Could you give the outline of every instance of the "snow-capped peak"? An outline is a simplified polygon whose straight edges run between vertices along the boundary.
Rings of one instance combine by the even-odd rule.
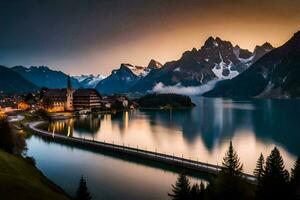
[[[73,78],[77,79],[81,86],[81,87],[86,88],[95,88],[98,83],[102,80],[106,78],[104,75],[99,75],[101,74],[95,75],[89,74],[91,75],[84,75],[74,76]]]
[[[143,77],[147,76],[150,72],[150,71],[154,69],[158,69],[162,67],[162,66],[163,65],[158,62],[154,60],[151,60],[148,65],[147,67],[139,66],[134,66],[130,64],[124,64],[126,63],[121,64],[121,68],[122,66],[127,68],[134,74],[139,77]]]

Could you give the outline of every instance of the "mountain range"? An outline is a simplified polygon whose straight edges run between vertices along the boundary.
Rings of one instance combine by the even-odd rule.
[[[45,66],[40,66],[38,67],[34,66],[27,68],[23,66],[16,66],[11,68],[14,71],[18,73],[22,76],[27,80],[31,82],[40,87],[55,88],[64,88],[68,85],[67,84],[68,75],[60,71],[52,70]],[[77,79],[73,78],[71,78],[71,82],[73,87],[75,88],[79,88],[81,86],[80,85]]]
[[[152,90],[157,86],[174,87],[199,87],[206,86],[212,83],[216,84],[212,90],[203,95],[213,97],[266,97],[283,98],[300,96],[299,81],[300,72],[299,68],[300,64],[299,58],[300,52],[300,32],[297,32],[290,40],[280,47],[274,48],[271,44],[267,42],[262,45],[257,45],[252,52],[237,45],[233,46],[231,42],[222,39],[218,37],[209,37],[199,49],[194,48],[183,53],[180,59],[162,64],[152,59],[147,66],[137,66],[130,64],[122,63],[118,69],[113,70],[109,76],[105,77],[101,75],[84,75],[71,77],[73,88],[95,88],[101,93],[108,94],[140,92],[138,93],[159,92],[161,91]],[[57,88],[61,88],[66,87],[66,82],[68,75],[60,71],[56,71],[43,66],[26,68],[22,66],[17,66],[9,69],[9,73],[17,74],[25,80],[29,89],[40,87]],[[0,77],[2,81],[3,73],[0,73]]]
[[[0,93],[12,94],[16,93],[31,92],[35,91],[39,89],[39,87],[27,80],[22,76],[11,69],[8,68],[4,66],[0,66]]]
[[[273,48],[268,42],[261,46],[257,46],[253,52],[243,49],[238,46],[233,47],[233,46],[229,41],[225,41],[217,37],[218,38],[209,37],[203,46],[199,49],[194,48],[190,51],[184,52],[179,60],[170,62],[168,62],[159,69],[154,71],[147,76],[137,82],[134,86],[130,88],[131,92],[137,91],[142,92],[150,91],[159,83],[165,86],[198,86],[206,84],[212,80],[231,79],[243,72],[258,59],[273,49]]]
[[[205,94],[205,96],[214,97],[228,97],[241,98],[250,97],[273,98],[280,98],[299,97],[300,95],[300,30],[288,41],[280,47],[273,50],[258,60],[247,70],[238,76],[230,80],[223,81],[219,82],[213,90]]]
[[[78,83],[79,81],[80,87],[87,88],[95,88],[100,81],[106,78],[105,76],[99,74],[95,76],[96,75],[91,74],[89,75],[83,75],[77,76],[73,76],[73,78],[77,79]]]
[[[119,69],[113,70],[110,76],[109,76],[105,79],[99,82],[96,88],[99,92],[107,94],[118,93],[125,93],[129,92],[131,88],[135,85],[136,85],[139,80],[143,79],[153,72],[157,70],[163,66],[158,62],[154,60],[151,60],[148,65],[147,67],[135,66],[134,66],[130,64],[121,64]]]

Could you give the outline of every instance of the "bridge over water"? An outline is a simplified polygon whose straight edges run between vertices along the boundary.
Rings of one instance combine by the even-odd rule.
[[[36,122],[28,124],[28,127],[36,133],[41,136],[58,141],[62,141],[67,142],[73,145],[78,145],[82,146],[91,147],[95,149],[106,150],[114,152],[118,152],[124,154],[154,161],[171,165],[180,167],[185,169],[208,173],[211,174],[217,174],[221,171],[222,167],[217,165],[202,162],[175,156],[157,152],[142,149],[121,145],[110,143],[98,141],[83,139],[84,138],[71,137],[64,135],[51,133],[37,128],[38,124],[39,125],[45,122]],[[252,175],[243,173],[243,177],[252,183],[256,183],[256,178]]]

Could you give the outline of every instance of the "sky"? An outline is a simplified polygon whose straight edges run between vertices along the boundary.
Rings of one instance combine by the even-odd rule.
[[[253,50],[256,45],[260,45],[267,41],[276,46],[280,46],[292,36],[296,31],[300,30],[300,0],[294,0],[149,0],[0,0],[0,64],[10,67],[17,65],[30,66],[46,65],[53,69],[60,70],[72,75],[87,74],[98,74],[109,75],[112,69],[118,68],[121,63],[129,63],[146,67],[151,58],[163,63],[179,59],[184,51],[194,48],[199,49],[209,36],[219,37],[241,47]]]

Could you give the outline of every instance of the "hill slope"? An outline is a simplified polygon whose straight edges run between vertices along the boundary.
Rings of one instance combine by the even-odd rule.
[[[14,156],[10,154],[4,152],[0,149],[0,187],[1,199],[12,199],[35,200],[41,200],[39,199],[48,200],[56,199],[59,200],[64,200],[68,199],[59,188],[49,181],[35,168],[28,163],[26,161],[24,158]]]
[[[2,91],[4,93],[22,93],[31,92],[37,90],[38,90],[38,87],[36,85],[22,77],[22,76],[8,68],[3,66],[0,66],[0,91]]]
[[[47,67],[43,66],[26,68],[27,67],[20,66],[16,66],[11,69],[18,73],[26,79],[30,81],[40,87],[55,88],[64,88],[68,85],[67,84],[68,75],[60,71],[58,71],[52,70]],[[71,78],[71,82],[73,87],[75,88],[79,88],[80,87],[79,82],[75,78]]]

